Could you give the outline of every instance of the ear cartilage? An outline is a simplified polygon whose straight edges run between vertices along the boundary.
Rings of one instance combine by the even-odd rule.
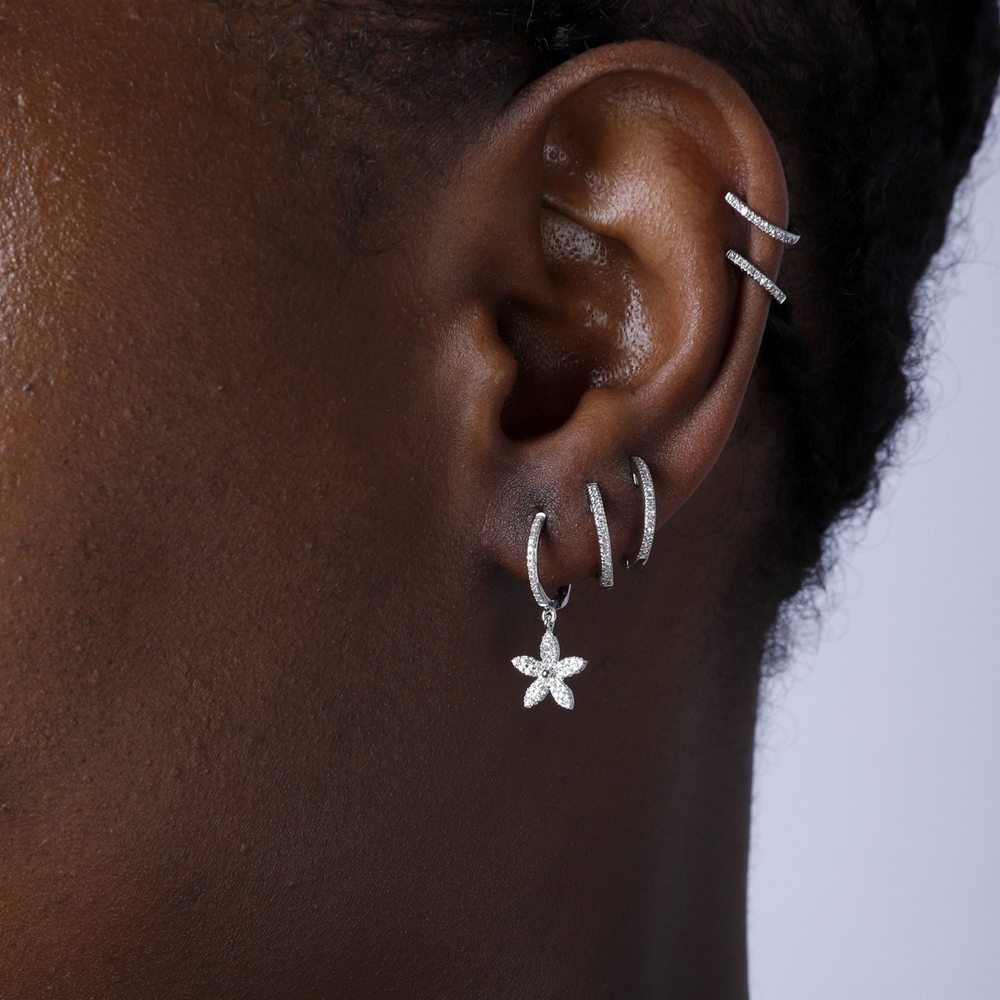
[[[727,203],[750,223],[770,237],[790,246],[795,245],[801,238],[798,233],[783,229],[765,219],[751,209],[732,192],[727,192],[725,199]]]
[[[649,557],[654,538],[656,523],[656,507],[655,492],[651,473],[647,464],[639,456],[634,456],[630,459],[634,467],[632,478],[634,485],[641,487],[643,494],[643,533],[639,551],[634,561],[630,562],[626,559],[625,564],[626,568],[631,569],[635,564],[645,565]]]
[[[593,482],[587,484],[589,502],[597,533],[601,561],[600,586],[606,588],[613,587],[613,564],[610,534],[602,496],[598,485]]]
[[[729,260],[767,291],[779,304],[783,304],[787,298],[786,294],[768,277],[745,258],[732,250],[728,250],[725,257]]]

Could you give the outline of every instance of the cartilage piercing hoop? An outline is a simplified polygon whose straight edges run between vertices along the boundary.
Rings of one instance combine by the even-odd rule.
[[[798,243],[801,237],[799,233],[783,229],[765,219],[751,209],[732,192],[727,192],[725,199],[728,204],[754,226],[767,235],[791,247]]]
[[[787,296],[777,284],[740,254],[731,249],[726,251],[726,257],[752,279],[764,288],[780,305],[787,301]]]
[[[727,192],[725,199],[730,206],[759,230],[772,238],[790,246],[796,245],[800,238],[799,234],[782,228],[770,222],[752,210],[732,192]],[[778,285],[739,253],[730,249],[725,253],[728,259],[762,287],[781,305],[788,298]]]
[[[632,456],[631,461],[633,465],[632,479],[635,486],[641,487],[643,494],[643,534],[639,550],[634,561],[630,562],[627,559],[625,563],[627,570],[636,564],[645,565],[649,557],[654,538],[656,523],[656,507],[655,492],[651,473],[647,464],[637,456]]]
[[[606,588],[613,587],[613,563],[610,534],[602,496],[597,483],[592,482],[587,484],[589,503],[597,533],[601,564],[601,570],[599,582],[601,587]]]
[[[571,588],[568,584],[558,589],[555,599],[549,598],[539,580],[537,560],[539,539],[546,520],[546,513],[539,511],[534,517],[529,534],[526,559],[529,582],[535,601],[542,609],[542,618],[545,629],[540,645],[540,660],[526,655],[514,657],[512,663],[518,671],[535,679],[524,694],[524,707],[531,707],[539,703],[550,693],[557,704],[566,709],[574,708],[574,694],[565,682],[565,678],[581,672],[587,665],[587,661],[579,656],[560,658],[561,652],[559,643],[554,633],[557,612],[568,604]]]

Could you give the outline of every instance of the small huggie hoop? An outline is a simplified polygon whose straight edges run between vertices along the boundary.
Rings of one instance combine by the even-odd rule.
[[[770,222],[751,209],[732,192],[726,192],[725,199],[728,205],[759,230],[768,236],[786,245],[792,246],[799,242],[800,234],[782,228]],[[754,281],[762,287],[780,304],[784,304],[788,297],[777,284],[748,260],[734,250],[727,250],[726,258],[739,268]]]
[[[781,305],[786,301],[787,296],[778,285],[746,259],[733,250],[726,251],[726,257],[766,291]]]
[[[558,611],[565,607],[568,602],[571,589],[570,585],[561,586],[557,591],[554,599],[549,597],[541,585],[538,574],[538,548],[540,535],[546,520],[545,512],[539,511],[535,516],[529,534],[526,559],[527,571],[531,590],[537,604],[545,611]]]
[[[656,523],[656,506],[655,493],[652,476],[648,466],[639,456],[632,456],[631,461],[635,467],[631,477],[635,486],[641,487],[643,494],[643,533],[640,548],[633,562],[625,561],[626,568],[629,569],[636,564],[645,565],[649,557],[654,538]]]
[[[758,229],[772,238],[790,246],[797,244],[801,237],[799,233],[784,229],[770,222],[751,209],[732,192],[727,192],[724,199],[732,208]]]
[[[597,533],[601,563],[601,570],[599,582],[601,587],[608,588],[613,587],[613,564],[610,534],[602,496],[598,485],[592,482],[587,484],[589,502]]]

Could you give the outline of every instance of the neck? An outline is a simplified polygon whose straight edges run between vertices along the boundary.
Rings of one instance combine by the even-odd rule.
[[[454,838],[443,853],[465,855],[470,869],[491,872],[474,892],[483,926],[474,948],[496,978],[510,977],[503,995],[600,995],[605,983],[616,996],[745,998],[746,994],[746,875],[759,652],[724,647],[701,587],[671,576],[671,545],[658,538],[660,566],[622,576],[611,595],[592,586],[578,588],[557,626],[564,655],[585,655],[588,670],[572,679],[577,705],[571,714],[546,701],[528,712],[519,707],[520,676],[492,677],[484,711],[471,726],[479,735],[473,772],[479,776],[456,813],[464,818],[445,827]],[[509,645],[511,653],[532,652],[542,631],[525,593],[519,618],[529,623]],[[509,961],[513,952],[532,957],[521,964]]]

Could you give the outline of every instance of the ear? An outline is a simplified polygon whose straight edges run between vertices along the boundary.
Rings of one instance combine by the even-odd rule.
[[[777,274],[782,245],[746,223],[724,200],[731,190],[772,223],[787,225],[787,197],[782,167],[767,128],[743,90],[715,64],[666,43],[638,42],[597,48],[558,67],[517,96],[463,160],[433,234],[438,269],[431,280],[449,332],[438,383],[451,392],[460,426],[451,482],[455,501],[473,513],[487,556],[523,579],[527,534],[538,509],[548,516],[540,550],[541,577],[550,586],[597,574],[600,557],[585,484],[596,481],[603,493],[615,558],[634,558],[642,533],[642,493],[632,483],[629,456],[640,455],[653,471],[660,524],[691,495],[716,460],[733,427],[756,357],[770,302],[769,294],[726,260],[726,249],[735,250],[772,278]]]

